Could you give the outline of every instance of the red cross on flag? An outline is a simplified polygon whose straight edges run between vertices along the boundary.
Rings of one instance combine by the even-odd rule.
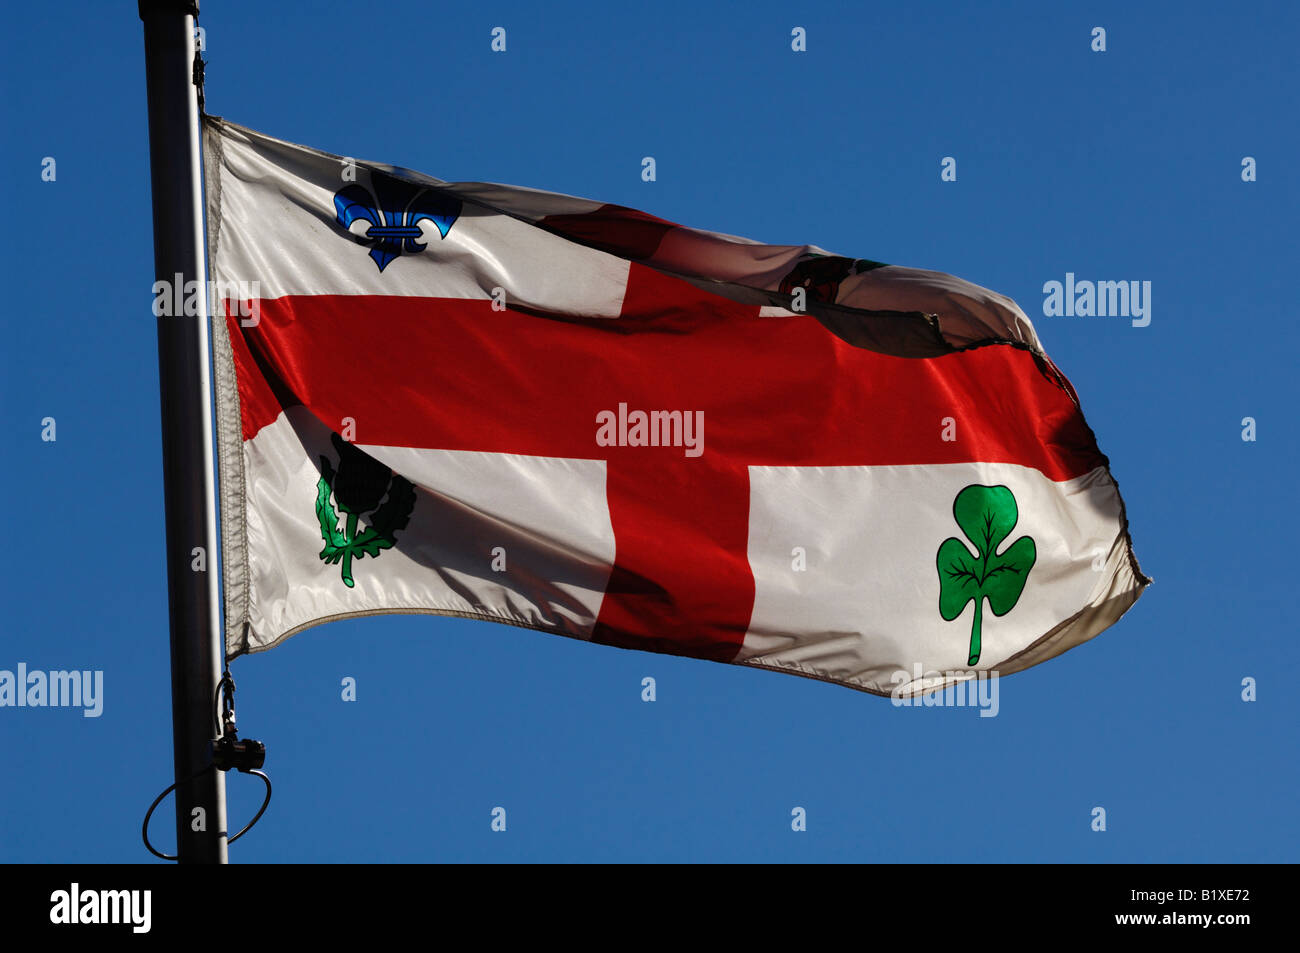
[[[316,623],[389,611],[459,616],[530,627],[593,642],[785,671],[881,694],[916,693],[988,670],[1007,674],[1057,655],[1115,623],[1148,584],[1132,552],[1122,499],[1069,383],[1042,350],[1029,320],[1011,300],[948,275],[831,255],[813,246],[774,246],[676,225],[627,208],[508,185],[445,182],[403,169],[328,155],[210,117],[204,124],[209,253],[217,302],[213,328],[228,655],[261,651]]]

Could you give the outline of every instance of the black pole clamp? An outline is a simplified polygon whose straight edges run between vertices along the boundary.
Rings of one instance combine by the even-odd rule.
[[[213,766],[222,771],[234,769],[246,773],[263,767],[265,760],[265,744],[255,740],[238,738],[236,728],[235,699],[235,683],[227,666],[218,685],[221,705],[219,724],[220,735],[211,742]]]

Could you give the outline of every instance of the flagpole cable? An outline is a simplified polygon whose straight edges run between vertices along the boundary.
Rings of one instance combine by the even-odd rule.
[[[142,826],[142,836],[145,847],[153,854],[163,860],[174,861],[180,860],[178,855],[167,855],[154,848],[148,836],[149,824],[153,813],[164,798],[182,782],[174,782],[156,797],[147,811]],[[243,772],[259,777],[266,786],[266,794],[260,808],[249,823],[237,833],[227,838],[227,844],[233,844],[253,827],[261,818],[269,806],[272,794],[272,785],[268,775],[258,769],[249,769]],[[216,765],[209,765],[184,781],[192,781],[206,771],[212,769]]]

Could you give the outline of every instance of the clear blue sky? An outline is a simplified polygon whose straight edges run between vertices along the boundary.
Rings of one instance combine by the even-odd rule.
[[[267,741],[276,797],[260,826],[231,850],[234,861],[512,860],[1155,861],[1297,860],[1296,670],[1296,394],[1296,7],[1293,3],[891,4],[438,4],[427,2],[260,4],[204,0],[209,111],[284,139],[455,180],[503,181],[625,204],[675,221],[776,243],[813,243],[842,254],[951,272],[1016,298],[1077,390],[1127,502],[1137,554],[1156,584],[1116,627],[1064,656],[1003,681],[996,719],[965,709],[899,709],[880,698],[789,676],[587,645],[527,630],[429,617],[387,617],[325,625],[235,665],[243,733]],[[103,669],[103,717],[56,709],[0,709],[0,861],[148,861],[137,834],[144,807],[169,780],[172,765],[150,203],[141,26],[132,3],[15,4],[3,30],[0,173],[6,181],[0,483],[10,538],[0,557],[0,668]],[[1078,277],[1152,281],[1152,322],[1042,316],[1043,282]],[[261,785],[230,778],[232,827],[252,815]],[[941,157],[957,157],[958,182],[940,182]],[[162,845],[173,846],[169,806],[155,829]],[[507,28],[507,53],[489,51],[492,27]],[[492,807],[508,809],[508,831],[489,831]],[[640,678],[657,678],[658,701],[640,701]],[[793,26],[807,28],[808,52],[790,52]],[[807,809],[808,832],[790,831],[791,807]],[[658,182],[640,181],[644,155],[657,157]],[[358,701],[340,701],[342,677],[358,679]],[[1242,157],[1258,159],[1258,182],[1241,181]],[[1108,831],[1089,830],[1093,806],[1108,810]],[[1107,28],[1107,52],[1090,51],[1092,27]],[[1258,702],[1240,700],[1245,676],[1258,679]],[[41,182],[43,156],[57,159],[57,181]],[[45,416],[57,419],[57,442],[39,438]],[[1257,419],[1258,441],[1240,439],[1245,416]]]

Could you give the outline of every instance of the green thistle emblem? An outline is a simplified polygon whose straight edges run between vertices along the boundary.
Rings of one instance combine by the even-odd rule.
[[[396,532],[407,526],[415,501],[414,485],[336,434],[331,434],[331,440],[340,457],[337,472],[327,457],[321,456],[321,476],[317,486],[316,510],[324,543],[319,558],[328,564],[342,563],[342,580],[347,587],[353,588],[352,559],[367,556],[377,558],[381,551],[394,545]],[[344,528],[339,530],[339,514],[331,503],[331,494],[346,518]],[[368,511],[367,527],[358,534],[358,519]]]
[[[970,642],[968,665],[977,665],[981,652],[982,603],[987,599],[994,614],[1001,618],[1015,606],[1025,586],[1029,572],[1036,560],[1036,546],[1032,537],[1022,536],[998,555],[997,547],[1008,537],[1018,521],[1018,507],[1013,493],[1005,486],[969,485],[955,497],[953,509],[956,522],[978,551],[974,557],[963,542],[955,537],[945,540],[937,552],[937,566],[940,582],[940,613],[945,621],[952,621],[962,614],[968,601],[975,600]]]

